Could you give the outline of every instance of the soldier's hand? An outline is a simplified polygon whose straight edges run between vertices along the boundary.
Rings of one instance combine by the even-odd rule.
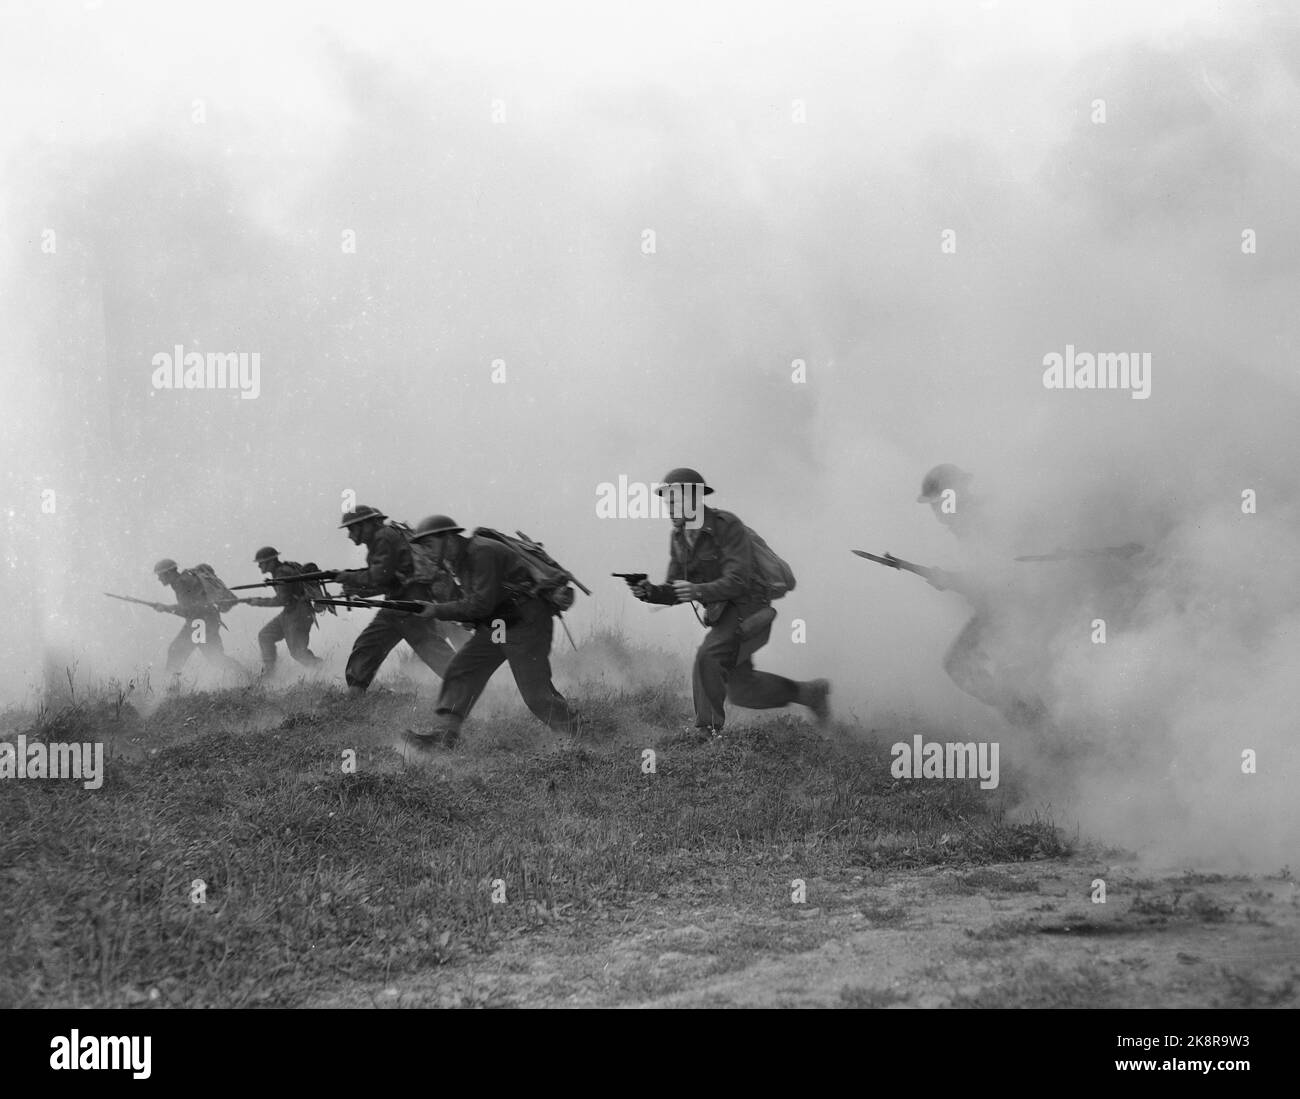
[[[944,570],[938,569],[932,569],[930,573],[926,578],[927,582],[937,590],[943,591],[948,589],[951,585],[952,575]]]
[[[435,618],[437,604],[432,602],[417,600],[416,602],[423,603],[424,609],[419,613],[418,617],[425,619],[431,619]]]
[[[673,580],[672,584],[677,602],[682,603],[689,602],[698,599],[698,585],[694,583],[682,580]]]
[[[648,581],[642,580],[633,585],[629,585],[630,590],[634,597],[641,601],[648,601],[651,593],[651,586]]]

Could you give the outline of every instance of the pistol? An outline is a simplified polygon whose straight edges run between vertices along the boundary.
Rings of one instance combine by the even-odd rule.
[[[616,572],[611,574],[612,576],[626,580],[629,587],[635,587],[648,579],[648,574],[642,573],[622,573]]]

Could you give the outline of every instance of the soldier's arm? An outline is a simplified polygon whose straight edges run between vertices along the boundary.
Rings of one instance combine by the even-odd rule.
[[[701,602],[716,602],[738,599],[749,592],[754,571],[753,548],[744,525],[738,521],[721,524],[719,543],[720,562],[722,575],[716,580],[698,584],[698,597]]]
[[[677,603],[675,592],[672,586],[672,581],[684,578],[684,571],[681,565],[672,553],[672,541],[670,536],[670,560],[664,584],[656,585],[646,583],[647,594],[643,601],[656,604],[673,605]]]
[[[277,595],[270,597],[253,597],[242,599],[241,602],[247,605],[263,607],[278,607],[284,604],[283,596],[278,588]]]
[[[504,554],[490,553],[475,561],[471,585],[463,598],[434,604],[432,617],[443,620],[470,622],[485,621],[506,597],[503,586],[507,568],[507,559]]]
[[[336,580],[348,588],[367,590],[384,590],[392,584],[397,575],[398,557],[394,537],[402,537],[396,532],[385,528],[376,539],[374,546],[369,550],[366,569],[340,570],[336,575]]]

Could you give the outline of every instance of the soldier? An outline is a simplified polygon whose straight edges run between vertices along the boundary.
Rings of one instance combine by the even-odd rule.
[[[416,748],[454,747],[462,724],[495,671],[507,660],[521,695],[532,713],[554,730],[571,733],[577,732],[577,719],[553,684],[549,658],[553,632],[552,612],[543,600],[532,594],[532,575],[510,546],[488,538],[462,536],[464,529],[445,515],[433,515],[418,523],[414,539],[427,543],[454,576],[464,592],[463,598],[430,603],[426,618],[473,624],[474,634],[448,666],[437,705],[437,721],[427,733],[404,733],[406,741]]]
[[[415,565],[405,534],[383,522],[387,517],[375,508],[363,505],[345,514],[339,529],[346,529],[353,544],[367,546],[367,566],[363,569],[338,571],[334,579],[343,585],[345,594],[378,594],[388,598],[427,601],[434,597],[433,585],[414,579]],[[440,634],[436,624],[417,615],[381,609],[355,641],[345,669],[345,680],[352,695],[365,693],[385,658],[399,642],[405,640],[425,664],[440,677],[444,675],[455,651],[449,641]]]
[[[1007,620],[1017,602],[1017,591],[1006,575],[1012,567],[1009,553],[997,553],[990,545],[988,505],[969,488],[974,476],[947,462],[932,468],[926,475],[916,502],[928,504],[938,520],[966,545],[974,557],[975,569],[957,573],[936,569],[927,580],[938,590],[953,590],[964,596],[976,611],[945,653],[943,668],[959,689],[1001,712],[1009,723],[1022,727],[1038,726],[1047,717],[1047,707],[1035,694],[1030,683],[1037,676],[1028,669],[1033,660],[1022,661],[1018,669],[1007,665],[1006,654],[995,660],[994,652],[1012,642],[1018,627]]]
[[[209,662],[227,672],[243,675],[244,669],[225,653],[220,635],[221,623],[219,608],[213,603],[200,579],[192,569],[180,570],[173,559],[162,559],[155,565],[154,571],[161,584],[172,588],[178,598],[175,606],[159,606],[159,612],[176,614],[187,620],[169,647],[166,665],[167,675],[177,675],[193,651],[197,648]]]
[[[631,589],[641,601],[662,604],[702,601],[706,612],[701,623],[710,629],[697,653],[692,674],[697,736],[718,736],[725,722],[724,700],[752,709],[780,708],[793,703],[809,707],[819,724],[828,722],[830,681],[823,679],[801,682],[754,670],[752,656],[769,641],[775,615],[769,593],[755,565],[753,544],[745,524],[732,513],[705,506],[702,498],[714,491],[696,470],[679,467],[669,472],[656,492],[667,500],[673,526],[666,583],[655,586],[644,580]]]
[[[290,654],[297,662],[310,669],[316,669],[324,662],[309,650],[309,633],[316,621],[316,612],[311,600],[316,587],[303,583],[277,584],[274,596],[245,598],[240,602],[253,606],[281,608],[281,612],[270,620],[257,634],[262,660],[262,676],[268,676],[273,672],[277,658],[277,643],[283,639]],[[280,561],[279,551],[269,545],[257,550],[255,561],[262,573],[276,580],[288,579],[307,571],[300,563]]]

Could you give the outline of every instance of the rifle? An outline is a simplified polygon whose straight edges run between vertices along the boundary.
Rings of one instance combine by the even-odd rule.
[[[109,597],[128,602],[148,606],[160,612],[165,611],[169,612],[173,609],[170,605],[161,603],[143,600],[132,597],[128,597],[105,592],[103,594]]]
[[[267,586],[276,586],[307,582],[334,582],[337,570],[323,570],[312,572],[305,572],[289,577],[269,579],[258,583],[237,586],[228,589],[232,591],[247,590]]]
[[[389,610],[411,614],[422,614],[427,608],[427,604],[417,600],[403,600],[373,599],[361,597],[317,599],[310,601],[315,605],[353,609],[372,609]]]
[[[648,574],[642,573],[623,573],[616,572],[611,574],[611,576],[625,580],[629,587],[635,587],[648,579]]]
[[[1120,546],[1105,547],[1083,550],[1058,550],[1051,554],[1041,555],[1019,556],[1014,559],[1020,562],[1039,562],[1080,559],[1104,556],[1114,556],[1126,559],[1144,550],[1144,546],[1134,541]]]
[[[862,550],[852,550],[851,552],[858,556],[892,568],[913,573],[929,581],[934,577],[939,570],[915,564],[905,560],[898,558],[887,552],[884,556],[878,556]]]

